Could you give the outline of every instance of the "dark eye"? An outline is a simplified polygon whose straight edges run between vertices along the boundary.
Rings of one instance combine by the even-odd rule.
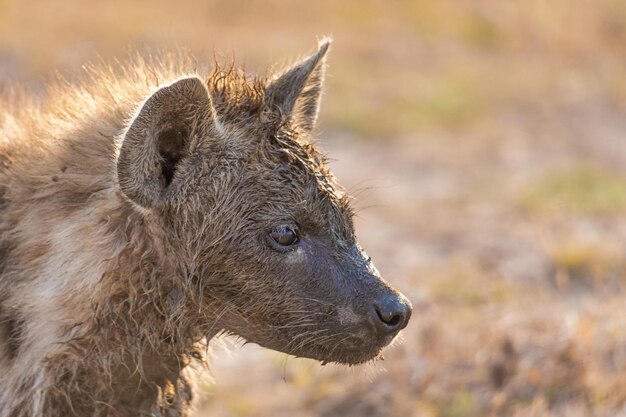
[[[299,239],[296,233],[293,229],[287,227],[283,227],[272,231],[269,235],[274,242],[280,246],[285,247],[291,246],[297,243]]]

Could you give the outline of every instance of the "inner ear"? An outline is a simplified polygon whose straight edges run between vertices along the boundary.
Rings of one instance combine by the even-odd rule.
[[[157,142],[158,144],[158,153],[162,160],[161,165],[161,184],[164,188],[169,186],[173,179],[179,162],[187,155],[189,136],[187,130],[182,127],[173,127],[164,130],[158,134]]]
[[[128,127],[120,147],[117,162],[117,178],[120,189],[126,197],[142,207],[149,208],[162,206],[177,193],[162,193],[167,188],[173,189],[186,172],[183,166],[188,155],[195,149],[194,141],[208,140],[213,124],[213,112],[208,92],[203,81],[196,77],[181,79],[156,91],[145,101]]]

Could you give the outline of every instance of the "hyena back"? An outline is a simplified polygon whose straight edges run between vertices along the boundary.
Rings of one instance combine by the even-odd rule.
[[[188,416],[192,390],[184,374],[204,343],[219,332],[230,333],[272,349],[325,362],[356,364],[372,360],[407,325],[411,311],[410,302],[384,281],[356,241],[349,202],[325,164],[324,158],[308,141],[317,119],[328,45],[325,41],[316,53],[280,73],[263,78],[250,78],[234,68],[216,69],[205,81],[191,70],[193,62],[185,58],[136,59],[136,66],[123,70],[93,70],[81,86],[58,82],[39,103],[12,92],[0,104],[0,375],[0,417],[53,416]]]

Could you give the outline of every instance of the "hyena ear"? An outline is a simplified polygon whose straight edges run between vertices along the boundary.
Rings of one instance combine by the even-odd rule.
[[[298,129],[307,133],[313,129],[317,119],[325,69],[325,56],[330,44],[330,40],[324,40],[320,45],[317,52],[284,72],[267,86],[265,93],[265,102],[271,112],[278,112],[287,119],[292,121]]]
[[[213,118],[208,91],[200,79],[194,77],[179,80],[168,86],[161,88],[148,98],[130,125],[123,139],[117,163],[118,182],[123,193],[131,200],[145,208],[159,206],[173,193],[172,189],[181,181],[181,163],[199,138],[207,133]]]

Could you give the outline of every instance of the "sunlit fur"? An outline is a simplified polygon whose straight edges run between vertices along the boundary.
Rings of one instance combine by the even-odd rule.
[[[314,98],[297,101],[290,115],[283,106],[291,97],[273,99],[267,91],[277,77],[250,78],[234,68],[219,69],[205,76],[196,74],[194,60],[179,55],[131,58],[132,66],[89,68],[80,83],[58,82],[51,84],[41,99],[16,91],[4,91],[0,109],[0,417],[53,416],[181,416],[190,413],[191,387],[184,376],[191,361],[202,357],[202,342],[223,329],[269,347],[322,360],[356,363],[374,358],[389,339],[359,345],[359,334],[347,345],[350,326],[357,326],[358,316],[349,310],[337,319],[337,310],[318,293],[305,300],[293,282],[267,279],[281,270],[282,254],[266,249],[257,232],[284,217],[298,204],[306,213],[309,230],[319,227],[329,259],[342,252],[375,278],[377,274],[355,242],[348,202],[324,164],[324,158],[307,141],[317,113],[318,83],[299,92]],[[135,200],[127,190],[139,185],[117,175],[135,175],[135,164],[120,168],[122,144],[134,134],[129,125],[144,113],[144,102],[158,90],[188,76],[201,78],[210,97],[209,122],[193,122],[193,129],[205,129],[196,150],[207,157],[194,166],[191,156],[177,166],[172,185],[177,191],[166,201],[157,195]],[[321,80],[324,63],[316,61],[309,81]],[[375,291],[391,291],[381,280]]]

